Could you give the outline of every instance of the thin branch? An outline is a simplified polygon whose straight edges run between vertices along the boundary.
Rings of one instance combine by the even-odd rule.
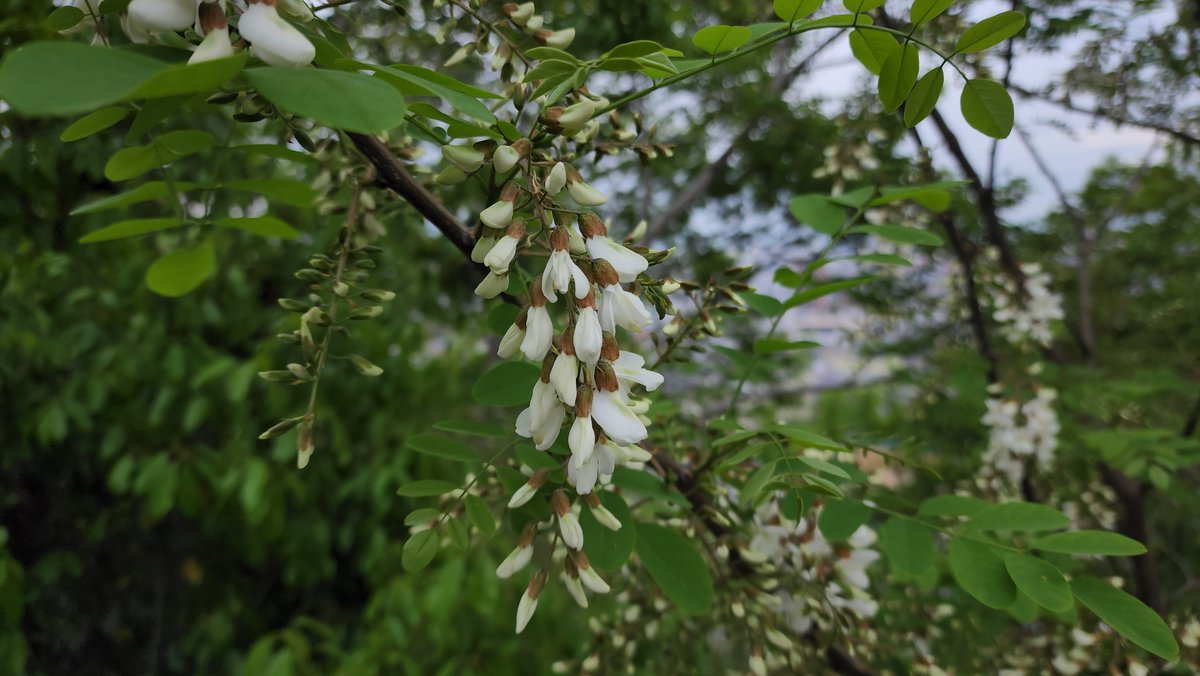
[[[1099,107],[1087,108],[1076,104],[1066,98],[1055,98],[1047,93],[1034,91],[1011,83],[1008,88],[1024,98],[1038,100],[1049,103],[1070,111],[1088,115],[1105,120],[1116,125],[1127,125],[1162,132],[1178,140],[1189,144],[1200,145],[1200,138],[1196,137],[1185,131],[1157,123],[1129,118]]]

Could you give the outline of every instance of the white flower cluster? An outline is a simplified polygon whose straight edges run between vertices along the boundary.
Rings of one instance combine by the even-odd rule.
[[[644,357],[619,347],[615,334],[619,327],[638,334],[654,321],[642,299],[624,286],[635,283],[650,265],[647,258],[609,237],[607,225],[593,212],[576,210],[604,204],[608,197],[582,180],[578,171],[522,138],[508,145],[482,144],[443,147],[443,158],[451,165],[438,174],[438,182],[455,183],[489,165],[498,176],[510,176],[496,200],[478,215],[482,225],[471,258],[490,269],[475,293],[490,299],[507,290],[518,254],[528,246],[546,249],[545,269],[528,284],[528,301],[500,342],[497,355],[507,359],[519,355],[542,366],[528,405],[516,418],[516,433],[533,441],[536,450],[545,451],[555,444],[566,425],[570,458],[565,462],[567,478],[600,523],[615,530],[623,525],[604,507],[593,491],[609,482],[617,465],[649,461],[650,454],[636,445],[647,437],[649,401],[636,395],[637,386],[653,392],[664,382],[661,375],[646,368]],[[609,588],[590,567],[582,552],[583,534],[576,515],[580,508],[560,489],[551,498],[557,544],[562,543],[563,579],[573,599],[586,607],[584,588],[603,594]],[[546,108],[540,119],[544,127],[556,133],[577,131],[590,123],[599,103],[585,96],[571,106]],[[518,546],[496,572],[503,578],[516,573],[530,563],[535,532],[527,530]],[[518,609],[517,632],[531,619],[548,575],[544,569],[535,574]],[[547,481],[548,470],[539,470],[509,499],[509,508],[518,508],[532,500]],[[519,214],[528,208],[534,211],[536,230]],[[559,201],[569,197],[571,209]]]
[[[819,506],[795,522],[783,515],[778,499],[771,499],[756,511],[751,531],[753,535],[748,547],[739,551],[742,560],[768,573],[778,573],[767,580],[764,589],[769,590],[744,601],[736,600],[731,610],[736,618],[746,617],[749,625],[761,629],[764,641],[751,649],[750,670],[757,675],[794,666],[802,657],[792,637],[806,635],[814,626],[825,628],[832,626],[837,615],[847,614],[860,619],[870,619],[878,610],[878,603],[870,594],[870,579],[866,570],[881,557],[872,547],[877,537],[875,531],[866,525],[861,526],[843,543],[830,543],[817,526],[820,513]],[[794,582],[776,586],[776,577]],[[811,595],[811,589],[822,589],[822,595]]]
[[[830,178],[832,182],[831,195],[838,196],[844,191],[847,182],[853,182],[863,179],[867,173],[879,169],[879,163],[875,156],[869,139],[850,141],[850,136],[844,135],[839,137],[843,142],[827,146],[823,152],[824,164],[813,172],[813,178]],[[854,139],[862,139],[865,137],[855,135]]]
[[[146,43],[160,34],[181,32],[192,29],[204,37],[187,63],[192,64],[234,56],[234,49],[226,16],[226,0],[131,0],[120,19],[122,29],[132,43]],[[233,8],[242,15],[236,27],[240,36],[250,44],[250,53],[271,66],[305,66],[315,58],[315,47],[305,36],[280,15],[280,8],[290,18],[299,21],[312,20],[313,12],[303,0],[247,0],[232,0]],[[74,0],[74,5],[85,13],[85,20],[81,25],[95,25],[99,12],[99,0]]]
[[[989,430],[989,446],[983,458],[982,478],[993,483],[992,487],[999,490],[1018,485],[1024,477],[1027,461],[1034,460],[1039,469],[1045,471],[1053,465],[1060,427],[1054,408],[1057,392],[1050,388],[1041,388],[1033,399],[1019,405],[1017,401],[990,397],[987,402],[987,411],[981,421]]]
[[[512,28],[528,35],[541,44],[556,49],[565,50],[575,40],[576,30],[572,28],[553,30],[545,26],[545,17],[537,11],[533,2],[503,4],[502,10]],[[501,41],[492,56],[491,65],[492,70],[504,72],[510,66],[515,54],[509,41]],[[487,38],[475,38],[459,48],[443,65],[450,66],[460,63],[480,50],[482,44],[486,50]],[[455,24],[451,21],[444,25],[436,35],[440,45]]]
[[[1062,320],[1064,316],[1062,297],[1050,289],[1050,275],[1041,269],[1040,265],[1033,263],[1025,263],[1020,266],[1024,275],[1023,294],[1017,294],[1014,282],[1005,280],[992,298],[993,318],[1000,324],[1002,334],[1010,343],[1020,344],[1030,340],[1040,345],[1049,346],[1054,336],[1051,330],[1052,322]]]

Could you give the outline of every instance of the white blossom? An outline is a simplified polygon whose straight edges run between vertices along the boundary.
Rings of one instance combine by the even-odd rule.
[[[251,43],[250,50],[252,55],[273,66],[303,66],[309,64],[315,56],[315,47],[303,34],[280,17],[275,6],[259,2],[249,5],[239,21],[238,28],[239,34]]]

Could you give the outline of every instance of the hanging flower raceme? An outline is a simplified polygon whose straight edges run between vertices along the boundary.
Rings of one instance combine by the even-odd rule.
[[[220,2],[205,2],[200,5],[199,12],[199,25],[204,38],[188,60],[188,64],[193,64],[225,58],[232,56],[234,52],[229,34],[228,23]]]
[[[250,43],[250,53],[271,66],[302,66],[310,64],[315,56],[315,48],[311,42],[293,26],[278,15],[277,0],[250,0],[248,7],[238,22],[238,33]]]
[[[632,282],[649,267],[648,261],[642,256],[610,238],[607,227],[595,213],[587,212],[580,217],[579,226],[589,253],[593,258],[606,260],[617,271],[619,281],[626,283]]]

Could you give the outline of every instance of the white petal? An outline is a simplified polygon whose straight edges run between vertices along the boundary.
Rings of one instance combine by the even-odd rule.
[[[646,259],[608,237],[594,236],[586,240],[588,251],[593,258],[601,258],[609,262],[617,272],[621,282],[626,283],[635,281],[638,274],[645,271],[649,265]]]
[[[580,569],[580,580],[587,588],[597,593],[608,593],[610,589],[609,585],[598,575],[594,568]]]
[[[546,308],[542,307],[531,307],[527,315],[526,334],[521,346],[521,350],[527,359],[539,362],[544,358],[551,346],[553,339],[553,324]]]
[[[583,545],[583,534],[579,521],[573,512],[569,512],[558,519],[559,527],[564,544],[571,549],[580,550]]]
[[[180,31],[191,27],[195,22],[197,9],[199,4],[198,0],[132,0],[126,8],[131,21],[144,31]]]
[[[518,606],[516,618],[516,633],[520,634],[528,624],[535,612],[538,604],[538,599],[530,597],[527,590],[522,596]]]
[[[558,162],[553,167],[545,179],[545,190],[549,195],[554,195],[562,190],[566,183],[566,168],[564,163]]]
[[[560,400],[569,406],[575,406],[577,394],[578,360],[575,355],[560,354],[556,359],[551,369],[550,380]]]
[[[496,571],[497,578],[505,579],[518,572],[531,562],[533,551],[533,546],[527,547],[517,547],[504,559]]]
[[[501,340],[496,354],[503,359],[507,359],[516,354],[520,347],[525,335],[525,331],[520,329],[515,323],[510,326]]]
[[[520,159],[520,154],[510,146],[502,146],[497,148],[493,155],[493,165],[497,172],[502,173],[506,173],[512,169]]]
[[[214,29],[209,31],[188,61],[188,65],[220,59],[232,56],[234,52],[229,35],[228,27]]]
[[[623,445],[636,443],[646,438],[648,433],[643,423],[619,398],[618,393],[603,391],[596,392],[593,400],[592,417],[600,426],[609,438],[619,444]]]
[[[239,34],[251,43],[250,53],[272,66],[303,66],[311,62],[315,56],[315,48],[305,36],[281,18],[275,7],[264,3],[256,3],[249,6],[239,21],[238,28]]]
[[[588,608],[588,602],[582,586],[579,579],[564,574],[562,578],[569,593],[579,606],[583,608]]]
[[[595,435],[590,417],[577,417],[572,424],[568,439],[569,444],[572,454],[572,462],[580,469],[593,456],[595,442]]]
[[[603,193],[583,181],[578,181],[567,185],[567,190],[571,197],[579,204],[585,206],[598,206],[604,204],[607,200],[607,196]]]
[[[498,200],[480,213],[480,220],[488,227],[499,229],[507,228],[513,217],[513,210],[514,206],[513,202],[502,200]]]
[[[517,247],[520,241],[518,238],[506,236],[500,238],[496,245],[494,246],[484,259],[484,264],[497,274],[506,274],[512,261],[515,256]]]
[[[580,360],[590,367],[594,367],[599,358],[602,347],[603,338],[602,331],[597,314],[594,308],[586,307],[580,310],[577,322],[573,336],[576,353]]]

